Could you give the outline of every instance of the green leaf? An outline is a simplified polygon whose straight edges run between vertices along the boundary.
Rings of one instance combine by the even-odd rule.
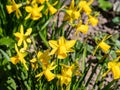
[[[3,36],[3,31],[1,27],[0,28],[0,36]]]
[[[8,37],[4,37],[0,39],[0,45],[4,45],[8,47],[15,42],[14,41],[14,40]]]
[[[120,26],[120,17],[115,17],[112,19],[113,23],[119,24]]]
[[[8,78],[8,79],[4,81],[1,81],[0,85],[0,89],[3,90],[16,90],[16,84],[13,78],[9,77]]]
[[[108,1],[104,0],[98,0],[99,6],[101,8],[105,11],[111,8],[112,8],[112,4]]]
[[[8,87],[7,85],[8,90],[16,90],[16,84],[14,80],[14,78],[13,80],[10,76],[7,81]]]
[[[9,62],[10,60],[10,59],[8,55],[7,56],[7,52],[6,54],[1,48],[0,51],[5,57]]]

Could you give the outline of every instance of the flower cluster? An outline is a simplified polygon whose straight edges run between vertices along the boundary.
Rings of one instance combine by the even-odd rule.
[[[78,34],[78,32],[82,32],[83,34],[87,34],[90,25],[95,26],[98,24],[98,17],[97,19],[98,14],[92,10],[91,4],[93,3],[93,0],[77,0],[78,2],[77,4],[75,0],[71,0],[70,4],[69,6],[65,5],[61,6],[61,0],[21,0],[21,2],[20,2],[13,0],[9,0],[9,5],[6,5],[6,9],[8,14],[15,13],[15,14],[17,18],[20,22],[19,23],[20,28],[13,34],[16,38],[15,49],[15,55],[10,58],[11,63],[17,66],[19,64],[23,68],[25,68],[26,72],[32,71],[34,73],[34,77],[36,81],[42,80],[42,78],[49,83],[53,81],[57,84],[55,85],[63,89],[68,86],[71,84],[73,78],[75,77],[77,83],[78,82],[79,83],[82,79],[77,79],[81,77],[81,71],[80,70],[79,64],[77,60],[78,59],[80,60],[81,52],[82,54],[83,64],[85,63],[86,52],[87,50],[85,44],[81,45],[77,45],[81,48],[77,50],[76,51],[74,46],[76,46],[77,41],[78,40],[69,38],[69,34],[67,37],[67,33],[70,33],[70,28],[75,29],[74,35]],[[106,76],[109,71],[113,71],[112,72],[114,76],[114,79],[119,79],[120,77],[120,61],[119,63],[120,55],[120,50],[115,51],[118,55],[118,56],[115,60],[108,62],[108,71],[103,74],[103,76]],[[94,51],[93,50],[93,55],[96,55],[99,48],[101,48],[103,53],[106,55],[108,54],[111,48],[112,47],[108,44],[107,44],[106,40],[113,36],[111,35],[107,35],[109,36],[104,36],[102,40],[97,41],[97,45]],[[63,22],[60,26],[59,24],[58,26],[59,20],[56,19],[60,12],[64,12],[63,18]],[[33,47],[33,51],[29,52],[30,48]],[[82,15],[85,15],[86,18],[82,19]],[[69,28],[65,29],[64,26],[67,26],[68,24]],[[85,67],[85,66],[86,65],[82,65],[83,70]],[[51,26],[51,28],[47,27]],[[84,70],[82,71],[84,74]],[[82,78],[86,77],[84,76],[82,77]],[[79,84],[77,85],[75,86],[79,86]]]
[[[45,13],[43,14],[48,15],[48,11],[51,13],[49,14],[53,14],[52,15],[56,13],[57,11],[57,9],[53,7],[56,5],[57,5],[57,1],[53,4],[54,5],[50,4],[48,0],[35,0],[29,1],[31,0],[26,0],[26,2],[24,2],[16,4],[17,3],[13,0],[10,0],[11,5],[7,5],[6,7],[8,14],[12,14],[10,13],[15,12],[16,13],[16,17],[19,18],[21,17],[19,16],[22,16],[20,9],[21,7],[25,7],[25,11],[29,13],[28,14],[25,18],[25,20],[29,19],[30,18],[33,20],[37,20],[41,18],[42,17],[42,13],[41,13],[43,9],[45,9]],[[47,8],[45,7],[47,4]]]

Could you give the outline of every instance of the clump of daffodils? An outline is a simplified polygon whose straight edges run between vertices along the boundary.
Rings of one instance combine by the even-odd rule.
[[[68,22],[73,25],[74,28],[76,28],[76,30],[75,34],[78,34],[78,32],[82,32],[83,34],[87,34],[87,33],[89,29],[89,24],[93,26],[96,26],[98,23],[98,18],[95,16],[97,16],[97,12],[96,14],[93,14],[92,10],[91,5],[93,1],[94,0],[87,0],[89,1],[83,0],[82,0],[78,3],[76,4],[74,0],[72,0],[70,6],[68,7],[66,7],[66,13],[64,17],[65,22],[66,21],[70,21]],[[85,21],[87,22],[83,22],[82,17],[82,13],[86,13],[84,14],[89,18]],[[76,20],[78,20],[78,23],[75,23]]]
[[[21,2],[20,2],[13,0],[9,0],[9,5],[6,5],[6,9],[8,14],[12,14],[13,16],[14,12],[17,18],[15,19],[20,21],[19,29],[12,35],[14,35],[16,39],[14,56],[11,56],[10,60],[12,64],[17,66],[18,65],[25,69],[29,74],[31,71],[34,76],[33,80],[37,80],[34,83],[38,81],[39,82],[43,84],[42,81],[46,83],[50,83],[47,85],[52,85],[51,82],[53,82],[58,89],[59,86],[61,90],[64,90],[64,88],[67,88],[67,90],[70,90],[70,84],[74,81],[74,77],[78,83],[83,79],[78,80],[82,75],[80,70],[79,63],[76,63],[77,59],[81,59],[77,57],[79,50],[77,51],[74,46],[76,46],[77,40],[69,38],[69,36],[66,36],[66,32],[68,31],[69,34],[69,28],[68,30],[64,30],[64,26],[66,26],[67,25],[76,30],[74,35],[78,34],[80,32],[86,35],[89,29],[89,25],[96,26],[98,23],[98,13],[94,13],[94,12],[91,7],[93,0],[79,0],[77,4],[75,0],[71,0],[70,4],[69,6],[63,5],[62,7],[60,0],[21,0]],[[106,76],[109,71],[113,71],[112,72],[114,76],[114,79],[119,79],[120,77],[120,63],[118,59],[120,59],[119,55],[118,58],[112,61],[108,62],[108,71],[103,74],[103,76]],[[111,48],[111,46],[105,42],[107,39],[111,37],[111,36],[112,35],[108,36],[103,37],[103,39],[96,43],[97,45],[93,53],[94,56],[100,47],[104,53],[107,54]],[[58,14],[58,17],[60,12],[64,12],[63,22],[65,22],[64,24],[59,27],[57,26],[59,20],[55,20]],[[88,19],[84,21],[82,17],[84,13],[87,18]],[[48,31],[49,32],[52,32],[50,36],[48,39]],[[30,52],[31,46],[33,46],[33,52]],[[86,50],[83,46],[84,50],[82,54],[83,54],[85,54]],[[49,31],[49,27],[51,25],[51,29],[53,30]],[[115,53],[120,54],[119,50]],[[83,59],[85,59],[85,55],[83,55]],[[26,27],[29,26],[31,27]],[[79,57],[81,56],[80,54]]]
[[[76,34],[79,32],[81,32],[85,34],[87,33],[89,28],[89,24],[93,25],[91,26],[96,26],[98,22],[98,20],[95,15],[92,14],[91,3],[92,5],[93,0],[85,1],[87,0],[82,0],[77,4],[76,5],[75,0],[72,0],[69,6],[64,5],[66,6],[56,7],[60,5],[60,1],[58,0],[54,1],[56,0],[51,1],[49,0],[24,0],[24,2],[18,2],[14,0],[8,0],[10,1],[9,5],[6,5],[6,7],[8,14],[15,13],[17,20],[21,19],[25,21],[26,22],[21,23],[20,27],[18,31],[19,32],[15,32],[14,35],[16,38],[17,43],[15,44],[15,48],[16,54],[10,58],[12,64],[13,63],[15,65],[19,64],[28,71],[30,70],[34,70],[32,71],[35,72],[35,77],[37,80],[38,82],[43,77],[49,82],[51,82],[55,80],[57,80],[56,85],[62,87],[63,90],[64,86],[69,86],[72,80],[72,77],[77,75],[80,76],[81,76],[79,69],[80,68],[76,68],[76,64],[74,61],[71,65],[69,61],[68,62],[64,61],[73,53],[75,52],[74,47],[76,43],[76,40],[69,40],[64,37],[64,35],[58,35],[58,38],[48,40],[48,42],[44,42],[48,44],[47,50],[44,50],[42,47],[41,51],[37,46],[36,48],[36,42],[38,41],[34,41],[33,36],[32,36],[34,33],[33,27],[27,27],[26,29],[26,26],[29,20],[31,20],[34,22],[40,22],[40,21],[48,18],[49,20],[49,17],[53,16],[53,20],[59,12],[65,12],[64,21],[68,22],[68,23],[73,26],[71,27],[76,29]],[[85,22],[84,23],[81,17],[83,12],[84,13],[85,13],[88,18],[89,19]],[[34,48],[34,52],[33,50],[32,55],[29,51],[31,47],[32,45]],[[48,25],[46,24],[48,23],[44,22],[45,25]],[[26,13],[22,13],[23,10]],[[75,21],[78,21],[78,23],[75,23]],[[75,73],[80,73],[78,74]]]

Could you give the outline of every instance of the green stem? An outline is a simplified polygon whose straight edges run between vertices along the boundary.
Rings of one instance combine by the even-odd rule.
[[[48,41],[46,39],[40,31],[39,34],[42,40],[43,40],[43,44],[44,43],[46,47],[49,47]]]

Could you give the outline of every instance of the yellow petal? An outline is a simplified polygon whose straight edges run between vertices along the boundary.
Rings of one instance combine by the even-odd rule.
[[[15,50],[18,54],[18,51],[19,53],[17,45],[15,43]]]
[[[29,38],[28,38],[25,40],[29,43],[31,43],[31,39]]]
[[[31,17],[31,13],[29,14],[25,17],[25,20],[29,19]]]
[[[66,41],[64,37],[63,36],[59,38],[58,42],[60,46],[64,45]]]
[[[79,11],[75,11],[74,14],[74,18],[77,19],[80,17],[80,12]]]
[[[40,58],[43,53],[39,51],[37,54],[37,58],[40,59]]]
[[[38,74],[34,77],[36,78],[40,77],[45,73],[43,72],[42,72]]]
[[[71,10],[66,10],[66,13],[71,17],[72,16],[72,12],[74,11]],[[67,17],[67,16],[66,15],[66,17]]]
[[[34,58],[30,60],[31,63],[35,63],[37,61],[36,58]]]
[[[24,34],[27,36],[29,36],[32,32],[32,28],[28,28],[26,33]]]
[[[83,9],[87,15],[91,15],[89,14],[93,11],[92,10],[88,5],[85,5]]]
[[[85,34],[87,34],[89,26],[88,28],[88,25],[82,25],[80,26],[76,29]]]
[[[26,6],[25,9],[27,12],[31,12],[32,11],[32,7],[30,6]]]
[[[17,64],[19,61],[18,56],[13,56],[15,57],[11,57],[10,59],[13,64]]]
[[[100,42],[102,43],[99,43],[99,45],[106,54],[110,48],[110,46],[104,42]]]
[[[45,76],[48,81],[50,81],[54,79],[55,78],[55,74],[53,74],[50,70],[46,70],[44,73]]]
[[[52,6],[48,1],[47,4],[49,10],[51,14],[55,14],[57,11],[57,9]]]
[[[101,76],[105,77],[110,71],[110,69],[109,69]]]
[[[65,53],[61,54],[58,54],[58,58],[61,59],[65,59],[67,56],[67,54]]]
[[[66,47],[64,46],[60,46],[58,50],[58,55],[61,54],[65,54],[66,52]]]
[[[69,49],[75,45],[76,41],[77,40],[69,40],[71,41],[66,41],[66,48]]]
[[[51,47],[53,48],[57,48],[58,46],[57,41],[53,40],[51,40],[48,42]]]
[[[92,25],[92,26],[96,26],[98,23],[98,19],[95,17],[91,17],[90,16],[89,21]]]
[[[44,5],[43,5],[39,7],[38,9],[39,13],[44,7]]]
[[[43,4],[46,0],[37,0],[39,4],[40,3]]]
[[[57,52],[57,48],[53,49],[49,54],[49,55],[53,55]]]
[[[18,32],[14,33],[14,35],[19,39],[21,36],[22,35]]]
[[[22,24],[20,27],[20,33],[23,34],[24,34],[24,29]]]
[[[10,14],[15,11],[15,10],[12,5],[6,5],[6,7],[8,14]]]
[[[114,76],[114,79],[119,79],[120,77],[120,66],[115,65],[117,66],[112,67],[112,71]]]
[[[21,46],[23,41],[21,38],[18,42],[18,46]]]
[[[26,42],[24,40],[23,43],[24,47],[20,49],[20,52],[24,52],[28,49],[26,48],[28,47]]]
[[[70,9],[73,9],[74,7],[74,0],[72,0],[70,5]]]

